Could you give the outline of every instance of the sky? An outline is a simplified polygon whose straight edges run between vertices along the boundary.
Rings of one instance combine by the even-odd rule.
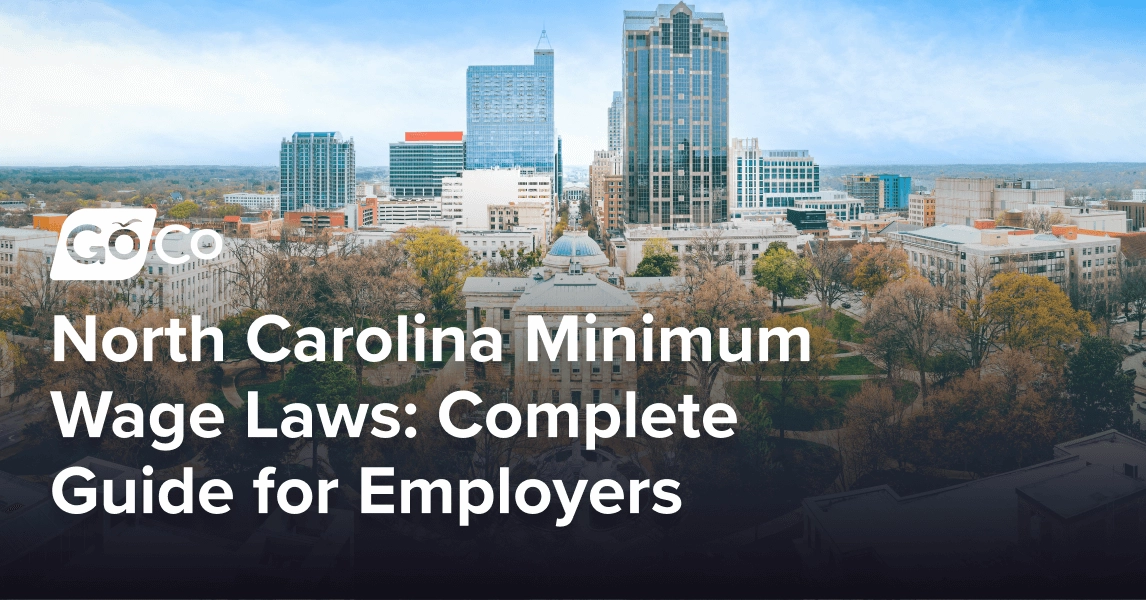
[[[569,165],[588,165],[592,151],[606,146],[607,109],[613,90],[620,90],[622,10],[652,10],[653,2],[453,2],[151,1],[95,2],[6,0],[0,4],[0,166],[275,165],[280,141],[295,131],[336,130],[355,139],[358,166],[385,166],[390,142],[401,140],[405,130],[465,130],[465,69],[472,64],[527,64],[544,27],[555,51],[555,122]],[[824,165],[1146,161],[1146,48],[1139,29],[1146,20],[1146,2],[963,1],[959,2],[788,0],[697,3],[700,12],[723,12],[730,31],[730,130],[733,137],[756,137],[765,148],[807,149]]]

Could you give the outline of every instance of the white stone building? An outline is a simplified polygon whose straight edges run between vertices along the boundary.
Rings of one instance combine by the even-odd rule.
[[[512,169],[495,168],[489,169],[464,170],[458,177],[447,177],[442,179],[442,218],[453,220],[458,228],[473,229],[488,227],[488,209],[490,205],[505,204],[512,201],[546,202],[552,206],[550,226],[555,225],[556,210],[551,174],[538,173],[531,169]]]

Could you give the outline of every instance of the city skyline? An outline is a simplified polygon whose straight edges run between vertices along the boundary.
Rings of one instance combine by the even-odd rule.
[[[587,166],[594,150],[607,147],[607,112],[612,92],[620,88],[622,10],[646,10],[655,5],[616,2],[542,7],[519,3],[495,4],[477,12],[447,3],[436,10],[393,4],[380,7],[353,2],[318,8],[293,3],[271,12],[252,2],[232,7],[210,1],[176,8],[150,2],[100,3],[24,3],[0,8],[0,76],[19,92],[0,96],[0,109],[10,116],[0,126],[0,165],[275,164],[276,142],[295,131],[338,130],[356,139],[360,166],[386,165],[388,147],[408,130],[457,130],[465,124],[465,70],[472,64],[522,64],[544,27],[561,58],[555,68],[556,134],[564,137],[566,165]],[[1143,7],[1093,3],[1070,5],[1008,3],[1000,5],[952,8],[937,4],[833,2],[813,9],[778,3],[696,2],[698,11],[724,12],[734,42],[730,48],[730,136],[759,138],[765,148],[809,148],[825,164],[893,163],[897,164],[1134,161],[1146,154],[1146,67],[1131,24],[1141,21]],[[1103,111],[1091,111],[1095,98],[1102,98]]]

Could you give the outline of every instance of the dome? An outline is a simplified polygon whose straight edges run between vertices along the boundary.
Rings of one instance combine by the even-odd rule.
[[[599,245],[589,237],[586,231],[566,231],[553,245],[549,250],[548,254],[557,257],[568,257],[572,258],[603,255],[603,253]]]
[[[595,272],[600,269],[608,267],[610,261],[595,241],[589,237],[587,232],[583,230],[566,231],[551,247],[542,261],[543,266],[548,267],[564,272],[568,272],[572,262],[579,263],[585,272]]]

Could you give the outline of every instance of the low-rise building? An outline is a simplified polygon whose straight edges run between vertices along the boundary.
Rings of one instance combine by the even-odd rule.
[[[552,230],[552,207],[548,202],[532,201],[514,201],[504,204],[490,204],[487,209],[489,218],[488,222],[490,230],[509,231],[532,231],[535,237],[535,247],[547,247]]]
[[[910,194],[908,205],[908,223],[922,227],[933,227],[936,223],[936,200],[933,192]]]
[[[796,543],[807,574],[817,579],[861,577],[866,581],[991,583],[1017,576],[1016,568],[1029,569],[1031,574],[1058,577],[1068,574],[1092,578],[1125,569],[1129,575],[1146,553],[1146,444],[1112,430],[1055,445],[1053,459],[1024,468],[936,490],[902,496],[886,485],[804,499],[801,508],[803,535]]]
[[[245,212],[258,213],[267,209],[272,209],[278,211],[280,204],[280,198],[279,194],[262,194],[250,192],[241,192],[223,195],[225,204],[233,204],[241,206]]]
[[[732,257],[732,266],[742,278],[751,279],[752,262],[766,251],[771,242],[783,242],[794,251],[798,250],[811,235],[801,233],[790,223],[781,220],[769,221],[747,221],[737,220],[726,224],[705,228],[662,229],[656,226],[628,226],[616,236],[610,239],[613,255],[613,264],[627,274],[634,272],[643,258],[644,245],[652,239],[663,238],[681,259],[701,244],[717,244]]]

